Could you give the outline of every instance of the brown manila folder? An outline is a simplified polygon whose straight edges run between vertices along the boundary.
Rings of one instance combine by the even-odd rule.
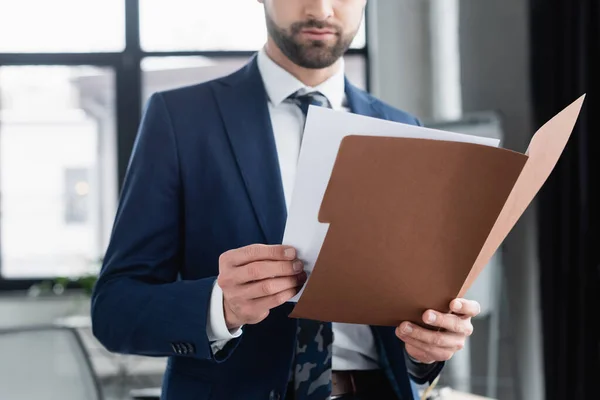
[[[389,326],[395,326],[406,320],[422,324],[421,315],[427,308],[447,312],[451,300],[464,295],[534,198],[552,171],[567,143],[580,112],[584,95],[547,123],[533,136],[526,154],[478,144],[421,139],[350,135],[342,140],[319,211],[318,220],[330,225],[309,280],[290,317],[349,323]]]

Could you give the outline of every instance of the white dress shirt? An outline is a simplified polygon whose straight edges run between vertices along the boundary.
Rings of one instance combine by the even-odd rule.
[[[286,204],[289,209],[296,174],[296,170],[304,124],[304,117],[299,107],[286,98],[298,91],[302,94],[317,91],[325,96],[333,109],[349,111],[346,104],[344,69],[343,60],[337,73],[325,82],[314,88],[308,87],[270,59],[264,49],[258,53],[257,60],[269,101],[268,105],[278,156]],[[351,324],[333,323],[334,336],[332,366],[333,370],[366,370],[379,368],[378,357],[373,336],[369,326]],[[223,294],[221,288],[216,283],[211,296],[209,320],[207,325],[208,337],[212,344],[214,353],[223,348],[227,341],[240,336],[242,332],[242,327],[233,333],[228,330],[225,321],[223,307]]]

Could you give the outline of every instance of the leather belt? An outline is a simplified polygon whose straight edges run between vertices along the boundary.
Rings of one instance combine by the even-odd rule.
[[[335,399],[345,395],[360,394],[368,394],[374,391],[378,391],[390,384],[382,370],[373,370],[371,371],[332,371],[332,399]]]
[[[333,398],[344,395],[349,394],[355,394],[357,391],[356,382],[352,371],[332,371],[332,394]]]

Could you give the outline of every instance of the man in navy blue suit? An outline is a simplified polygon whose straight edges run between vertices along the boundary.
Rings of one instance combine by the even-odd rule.
[[[307,278],[295,249],[281,245],[287,209],[291,197],[306,111],[311,104],[409,124],[419,124],[413,116],[389,106],[353,86],[345,79],[343,56],[359,28],[366,0],[263,0],[269,36],[266,45],[244,68],[226,77],[198,85],[154,94],[147,105],[130,161],[109,247],[92,299],[93,332],[111,352],[170,358],[162,387],[163,400],[222,399],[226,400],[307,399],[414,399],[417,385],[434,381],[447,359],[464,346],[465,339],[472,333],[471,318],[479,313],[478,303],[458,298],[451,303],[452,315],[428,309],[422,317],[431,330],[404,321],[397,329],[290,319],[291,306],[288,302]]]

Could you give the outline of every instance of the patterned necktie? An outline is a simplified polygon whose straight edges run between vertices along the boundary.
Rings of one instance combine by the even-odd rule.
[[[306,123],[306,119],[308,111],[310,105],[331,108],[330,104],[328,100],[324,95],[319,92],[313,92],[304,94],[300,94],[297,92],[288,97],[288,99],[299,107],[302,112],[304,116],[304,126]]]
[[[332,390],[331,377],[332,347],[333,339],[332,324],[327,322],[299,319],[297,335],[297,342],[293,374],[296,400],[323,400],[329,398]],[[294,94],[288,98],[298,105],[306,118],[310,105],[330,107],[327,97],[318,92],[314,92],[302,95]]]
[[[304,116],[306,117],[308,112],[309,106],[312,105],[330,108],[329,101],[322,93],[318,92],[313,92],[304,94],[300,94],[297,92],[287,98],[297,105],[301,110]]]

